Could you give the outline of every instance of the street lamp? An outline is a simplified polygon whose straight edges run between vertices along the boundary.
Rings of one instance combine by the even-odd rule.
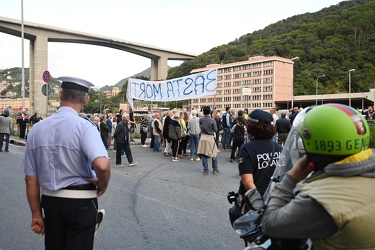
[[[23,8],[23,0],[21,0],[21,43],[22,49],[21,47],[22,57],[22,67],[21,80],[21,84],[22,102],[22,109],[26,108],[25,107],[25,76],[24,57],[24,27]],[[48,104],[47,105],[48,107]],[[46,115],[47,117],[47,114]]]
[[[348,71],[349,75],[349,106],[351,106],[351,72],[355,71],[355,69],[351,69]]]
[[[299,59],[299,57],[294,57],[291,59],[292,63],[292,70],[293,68],[292,73],[292,89],[291,104],[291,108],[294,108],[294,61]]]
[[[317,106],[318,92],[318,79],[321,77],[325,77],[325,75],[320,75],[322,76],[318,76],[316,80],[316,104]]]

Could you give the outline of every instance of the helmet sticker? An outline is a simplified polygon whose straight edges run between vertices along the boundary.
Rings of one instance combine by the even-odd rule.
[[[364,135],[366,132],[366,127],[362,118],[357,115],[352,117],[352,120],[357,130],[357,133],[360,135]]]
[[[357,131],[358,135],[362,135],[366,134],[366,127],[363,120],[360,116],[356,110],[351,107],[345,105],[332,103],[330,104],[325,104],[328,106],[336,107],[344,112],[350,117],[351,117],[355,127],[356,127]]]

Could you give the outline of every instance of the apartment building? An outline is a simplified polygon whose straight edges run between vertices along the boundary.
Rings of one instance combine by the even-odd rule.
[[[291,59],[274,56],[255,56],[243,61],[226,64],[214,64],[208,65],[204,68],[193,69],[190,73],[196,73],[215,68],[218,68],[217,81],[217,88],[216,95],[207,96],[191,100],[191,108],[199,108],[206,105],[212,108],[215,107],[219,110],[223,110],[228,106],[236,110],[248,108],[249,110],[258,109],[268,110],[272,108],[283,109],[290,108],[293,94],[293,62]]]

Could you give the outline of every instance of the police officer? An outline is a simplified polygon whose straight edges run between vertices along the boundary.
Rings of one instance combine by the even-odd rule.
[[[61,106],[57,113],[35,124],[29,135],[24,158],[22,165],[25,175],[27,195],[32,215],[31,230],[38,234],[45,234],[45,249],[93,249],[94,236],[98,207],[97,197],[103,195],[107,188],[110,176],[110,166],[107,151],[102,142],[96,126],[86,119],[79,117],[79,113],[89,100],[88,92],[90,87],[95,86],[91,83],[78,78],[68,77],[59,77],[62,82],[60,94]]]

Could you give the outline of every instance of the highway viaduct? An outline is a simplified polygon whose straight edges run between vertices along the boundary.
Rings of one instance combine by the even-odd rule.
[[[168,66],[168,60],[187,60],[194,59],[196,55],[159,48],[154,46],[107,37],[75,31],[29,22],[24,22],[24,38],[30,40],[30,66],[29,70],[30,102],[30,113],[37,111],[41,112],[42,117],[47,117],[47,105],[46,98],[42,93],[42,87],[45,83],[42,78],[43,73],[48,67],[48,42],[77,43],[101,46],[121,50],[151,59],[151,80],[163,80],[167,78]],[[0,32],[15,36],[21,37],[21,21],[4,17],[0,17]]]

